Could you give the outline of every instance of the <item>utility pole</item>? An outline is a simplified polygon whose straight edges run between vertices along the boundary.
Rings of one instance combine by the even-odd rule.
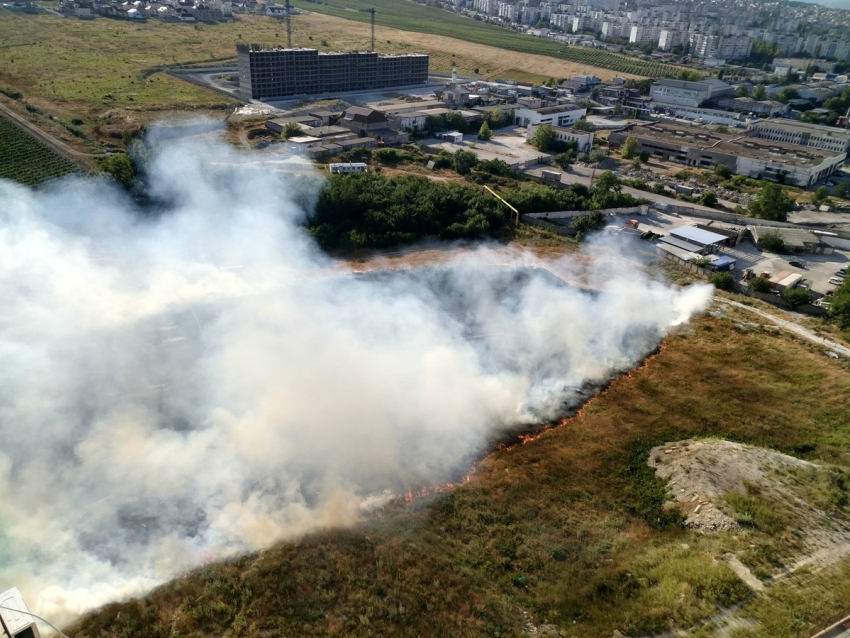
[[[291,10],[290,1],[286,0],[285,3],[285,10],[286,14],[285,18],[286,22],[287,46],[288,50],[292,48],[291,15],[290,14]]]
[[[373,6],[373,8],[363,9],[359,11],[370,13],[371,33],[371,51],[374,52],[375,50],[375,15],[377,11]]]
[[[516,224],[519,228],[520,220],[520,215],[519,211],[489,187],[484,184],[484,189],[494,196],[509,208],[516,216]]]

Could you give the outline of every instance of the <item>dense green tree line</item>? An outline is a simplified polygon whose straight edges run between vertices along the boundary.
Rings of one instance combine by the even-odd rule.
[[[482,188],[468,184],[436,182],[420,176],[404,176],[388,178],[372,173],[331,176],[318,201],[309,228],[310,232],[324,249],[349,249],[363,247],[383,248],[417,241],[429,237],[448,239],[470,239],[496,235],[508,227],[511,213],[501,202]],[[638,201],[629,195],[621,193],[615,175],[612,180],[600,178],[592,190],[578,184],[565,190],[543,185],[524,183],[506,193],[503,197],[523,214],[564,210],[585,210],[634,205]]]

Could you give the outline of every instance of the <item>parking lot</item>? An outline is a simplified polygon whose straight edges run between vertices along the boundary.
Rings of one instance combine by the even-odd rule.
[[[734,248],[721,248],[720,252],[727,254],[737,259],[736,273],[740,274],[746,269],[752,269],[757,275],[766,272],[772,276],[782,271],[801,274],[813,292],[823,294],[837,287],[828,281],[839,268],[850,267],[850,252],[836,249],[831,255],[804,253],[797,255],[780,255],[759,250],[749,241],[743,241]],[[708,220],[701,218],[666,214],[651,208],[648,214],[638,218],[641,229],[667,235],[672,230],[681,226],[696,224],[706,224]],[[802,268],[790,265],[789,261],[798,261],[804,264]]]
[[[474,151],[481,160],[488,160],[499,159],[513,166],[533,162],[541,158],[547,158],[552,156],[546,153],[542,153],[525,143],[525,129],[513,126],[500,129],[487,141],[478,140],[476,133],[464,135],[462,144],[456,144],[440,139],[429,139],[425,143],[432,148],[443,149],[451,153],[461,150]]]

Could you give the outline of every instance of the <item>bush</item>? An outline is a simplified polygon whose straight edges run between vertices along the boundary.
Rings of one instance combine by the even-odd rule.
[[[386,164],[397,163],[402,159],[400,154],[396,149],[390,148],[382,148],[373,152],[373,157],[382,163]]]
[[[588,215],[582,215],[574,217],[571,221],[571,228],[577,231],[577,238],[581,236],[580,242],[588,233],[601,230],[605,227],[605,217],[600,211],[596,211]]]
[[[700,203],[705,206],[713,207],[718,204],[718,199],[716,195],[713,191],[705,191],[700,199]]]
[[[453,161],[453,167],[460,175],[466,175],[470,173],[472,169],[476,167],[478,161],[477,156],[473,151],[467,151],[459,150],[454,154]]]
[[[772,286],[768,279],[760,277],[755,277],[748,282],[748,289],[753,292],[763,294],[767,294],[771,292]]]
[[[767,232],[760,236],[758,243],[758,247],[764,250],[775,253],[785,253],[785,246],[784,241],[780,235],[776,232]]]
[[[484,141],[491,139],[492,133],[487,121],[484,121],[481,126],[478,133],[478,139]]]
[[[716,289],[729,291],[734,289],[735,279],[731,272],[719,272],[710,276],[709,282],[717,288]]]
[[[298,136],[302,133],[302,129],[298,123],[294,122],[288,122],[284,128],[282,132],[282,136],[286,139],[290,139],[292,137]]]
[[[781,292],[781,297],[787,302],[788,302],[792,309],[805,304],[811,303],[812,299],[811,293],[807,290],[799,288],[787,288]]]
[[[634,136],[628,136],[622,146],[621,151],[622,157],[625,159],[633,159],[638,158],[639,150],[639,142]]]

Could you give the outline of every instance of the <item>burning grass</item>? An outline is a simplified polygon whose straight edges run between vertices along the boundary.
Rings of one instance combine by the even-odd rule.
[[[521,636],[526,619],[554,624],[571,636],[601,636],[619,630],[629,635],[644,635],[707,620],[721,607],[747,599],[749,591],[721,559],[725,552],[762,547],[764,534],[758,530],[705,536],[680,528],[677,515],[664,508],[665,487],[646,463],[650,447],[662,442],[694,437],[722,437],[774,449],[805,458],[847,467],[849,438],[846,398],[850,385],[849,369],[806,346],[772,333],[738,332],[730,321],[703,316],[689,329],[669,338],[666,348],[640,369],[613,382],[574,417],[524,444],[495,452],[479,464],[472,481],[439,494],[392,505],[354,529],[323,532],[253,555],[209,566],[161,588],[143,600],[113,605],[84,619],[67,633],[91,637],[122,636],[147,637],[220,635],[401,636],[487,635]],[[769,623],[747,635],[803,636],[841,612],[847,595],[822,595],[830,584],[834,592],[850,592],[850,572],[845,564],[813,588],[810,581],[783,580],[745,608],[748,614]],[[824,502],[844,498],[843,478],[817,487]],[[772,633],[772,616],[787,608],[782,633]],[[762,510],[753,520],[766,524]]]

